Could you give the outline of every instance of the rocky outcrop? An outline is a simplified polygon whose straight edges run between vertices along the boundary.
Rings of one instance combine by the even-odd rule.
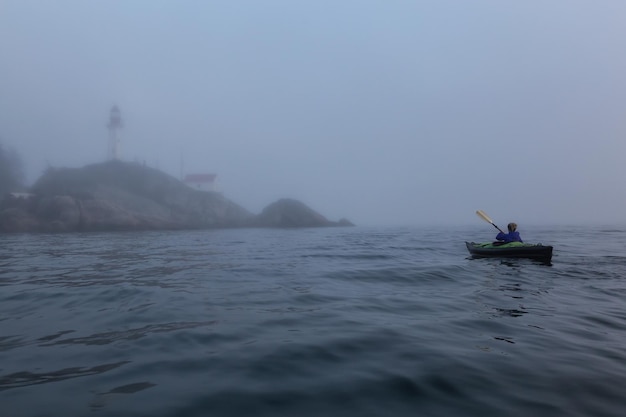
[[[0,232],[27,232],[39,230],[39,223],[38,219],[25,209],[20,207],[6,207],[0,210]]]
[[[261,227],[279,227],[283,228],[296,227],[317,227],[340,226],[352,226],[350,222],[344,219],[339,222],[330,221],[326,218],[299,201],[292,199],[281,199],[265,208],[254,220],[254,225]]]
[[[74,169],[50,169],[32,186],[32,196],[27,199],[6,198],[0,208],[0,231],[10,232],[21,231],[26,232],[43,231],[48,232],[114,230],[142,230],[221,227],[239,227],[247,225],[254,216],[246,210],[217,193],[202,192],[192,189],[176,179],[160,171],[137,164],[112,161]]]
[[[176,179],[160,171],[137,164],[111,161],[75,169],[50,169],[35,184],[28,198],[5,198],[0,205],[0,232],[54,232],[120,230],[149,230],[246,227],[309,227],[351,225],[348,221],[332,222],[296,200],[281,200],[269,206],[260,214],[256,216],[218,193],[194,190]]]

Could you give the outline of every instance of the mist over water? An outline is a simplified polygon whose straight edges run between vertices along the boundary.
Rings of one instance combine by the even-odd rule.
[[[133,416],[355,415],[586,416],[620,416],[626,404],[621,387],[626,383],[626,316],[623,311],[626,228],[524,228],[524,239],[556,246],[551,266],[527,260],[470,259],[462,240],[490,240],[493,234],[478,226],[452,230],[447,228],[343,228],[282,230],[250,229],[177,232],[5,235],[0,242],[0,413],[16,417],[72,415]]]
[[[76,167],[106,161],[111,108],[116,105],[121,113],[119,159],[143,163],[178,178],[188,174],[214,174],[226,197],[255,213],[280,198],[295,198],[332,219],[347,218],[360,225],[472,224],[475,209],[484,209],[504,224],[625,224],[626,193],[620,192],[626,172],[625,156],[626,72],[626,2],[616,1],[557,0],[549,2],[515,2],[438,0],[410,2],[347,0],[286,1],[134,2],[111,0],[104,2],[3,0],[0,6],[0,50],[4,51],[0,74],[0,142],[21,154],[30,184],[49,167]]]

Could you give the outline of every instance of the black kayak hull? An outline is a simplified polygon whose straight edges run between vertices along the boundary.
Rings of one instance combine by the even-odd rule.
[[[506,244],[500,246],[494,245],[491,243],[482,243],[466,242],[466,246],[470,254],[474,257],[486,257],[509,258],[523,258],[534,259],[544,261],[550,261],[552,257],[553,247],[539,244],[520,244],[516,242],[516,245]]]

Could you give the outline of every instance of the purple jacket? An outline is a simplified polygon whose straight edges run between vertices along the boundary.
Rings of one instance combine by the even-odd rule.
[[[507,234],[501,232],[496,236],[496,240],[501,241],[503,241],[507,243],[512,242],[523,242],[518,231],[514,231]]]

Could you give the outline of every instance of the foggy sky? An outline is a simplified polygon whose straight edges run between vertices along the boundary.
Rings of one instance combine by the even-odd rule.
[[[143,161],[170,174],[216,172],[225,196],[256,213],[279,197],[297,198],[334,221],[343,216],[360,225],[471,224],[480,222],[473,212],[482,208],[499,223],[538,224],[626,224],[626,2],[622,0],[527,0],[523,1],[477,0],[211,1],[1,0],[0,5],[0,141],[22,154],[31,183],[50,165],[76,167],[105,160],[107,153],[107,123],[110,106],[119,105],[123,120],[121,159]]]

